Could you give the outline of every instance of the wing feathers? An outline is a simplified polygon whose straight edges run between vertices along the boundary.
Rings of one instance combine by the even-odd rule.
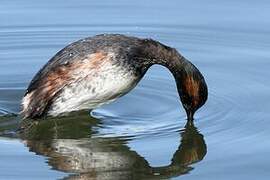
[[[88,75],[88,72],[95,70],[98,70],[104,61],[109,59],[107,54],[98,52],[90,55],[82,60],[78,60],[74,61],[70,64],[62,65],[64,64],[51,68],[54,70],[49,71],[44,75],[40,77],[35,77],[35,81],[29,85],[28,90],[25,95],[22,101],[22,109],[21,113],[24,118],[37,118],[42,116],[48,111],[53,100],[56,95],[66,86]],[[50,63],[45,66],[45,68],[51,64]],[[41,69],[40,74],[43,74]]]

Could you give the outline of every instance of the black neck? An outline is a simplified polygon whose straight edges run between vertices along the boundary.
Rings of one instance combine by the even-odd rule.
[[[197,76],[198,79],[203,78],[203,77],[197,68],[189,61],[184,57],[175,49],[162,44],[156,41],[152,40],[144,40],[143,43],[144,43],[141,54],[143,59],[149,64],[149,66],[156,64],[158,64],[164,66],[170,70],[177,82],[181,80],[187,76]],[[182,83],[184,82],[179,82],[179,86]]]
[[[199,70],[190,62],[186,59],[179,53],[178,53],[176,49],[166,46],[156,41],[152,40],[143,40],[142,52],[143,59],[144,57],[150,66],[155,64],[159,64],[164,66],[168,68],[173,75],[175,79],[177,86],[178,91],[183,105],[187,113],[188,119],[192,119],[195,111],[204,104],[207,98],[207,87],[203,77]],[[188,107],[190,102],[190,105],[193,107]]]

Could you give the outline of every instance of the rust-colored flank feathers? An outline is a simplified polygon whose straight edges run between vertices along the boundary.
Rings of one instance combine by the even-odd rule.
[[[66,86],[74,82],[75,81],[79,81],[87,76],[90,68],[96,71],[101,67],[105,60],[109,61],[109,57],[105,53],[97,52],[98,53],[91,54],[85,59],[82,61],[74,61],[70,63],[59,66],[49,72],[39,80],[39,86],[32,91],[26,93],[25,97],[23,99],[23,108],[21,113],[26,117],[30,117],[41,116],[47,109],[56,95]]]

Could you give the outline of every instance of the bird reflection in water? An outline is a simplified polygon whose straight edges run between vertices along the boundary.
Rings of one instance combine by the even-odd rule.
[[[62,117],[55,119],[46,119],[46,121],[40,121],[37,123],[31,123],[31,127],[28,127],[29,123],[24,121],[25,128],[20,135],[29,149],[37,154],[47,156],[49,165],[58,170],[71,173],[66,179],[140,179],[163,178],[168,178],[178,176],[187,173],[193,169],[190,165],[203,159],[207,152],[207,148],[202,134],[200,134],[192,122],[188,121],[184,129],[180,131],[180,144],[178,148],[175,152],[169,165],[160,167],[153,167],[141,156],[137,152],[130,149],[127,144],[132,138],[127,139],[118,137],[107,138],[95,136],[97,127],[101,126],[101,122],[94,118],[89,118],[88,114],[77,113],[67,117]]]

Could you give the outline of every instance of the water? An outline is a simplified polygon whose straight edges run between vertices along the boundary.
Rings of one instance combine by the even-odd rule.
[[[0,130],[2,135],[0,139],[0,179],[160,179],[268,179],[270,175],[268,154],[270,150],[269,133],[270,84],[269,80],[270,36],[269,1],[263,0],[259,1],[243,0],[214,1],[208,0],[201,2],[193,0],[185,1],[148,1],[143,0],[131,1],[118,0],[114,1],[51,1],[16,0],[12,1],[2,0],[0,7],[0,97]],[[26,131],[19,137],[14,131],[19,120],[13,113],[18,113],[20,109],[20,100],[30,80],[43,64],[59,50],[69,43],[79,39],[101,33],[118,33],[143,37],[150,37],[176,48],[203,72],[209,87],[209,98],[205,106],[195,114],[195,124],[186,124],[185,114],[179,101],[173,77],[168,70],[160,66],[153,66],[134,90],[114,103],[102,107],[93,111],[91,117],[87,113],[75,114],[60,120],[50,119],[30,128],[26,125]]]

